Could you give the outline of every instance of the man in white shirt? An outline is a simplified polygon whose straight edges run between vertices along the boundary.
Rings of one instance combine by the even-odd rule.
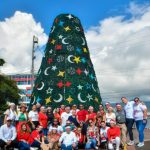
[[[134,100],[135,103],[134,108],[134,117],[136,125],[139,135],[139,144],[138,142],[137,146],[140,147],[144,146],[144,130],[147,123],[147,109],[146,105],[145,105],[141,103],[139,98],[137,96]]]
[[[134,141],[132,129],[134,122],[134,110],[133,109],[134,105],[134,101],[128,101],[126,97],[122,97],[121,99],[124,104],[125,104],[124,109],[126,117],[126,121],[127,131],[128,131],[130,140],[127,144],[130,146],[130,145],[134,145]]]
[[[7,120],[6,124],[2,125],[0,129],[0,146],[3,150],[5,148],[3,147],[11,148],[9,147],[13,148],[15,145],[16,134],[17,135],[16,129],[12,124],[12,119],[8,117],[7,116]]]
[[[64,111],[61,115],[61,125],[62,127],[66,125],[66,121],[68,120],[69,116],[73,115],[70,113],[70,107],[68,106],[65,107],[65,113]]]
[[[66,132],[63,132],[59,140],[59,145],[61,145],[61,149],[66,150],[67,150],[77,149],[77,138],[74,132],[71,131],[71,127],[70,126],[66,126]]]

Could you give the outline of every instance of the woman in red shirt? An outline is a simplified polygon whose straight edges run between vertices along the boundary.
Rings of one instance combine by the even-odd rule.
[[[18,144],[19,150],[30,150],[30,146],[29,141],[30,137],[30,133],[27,129],[27,126],[24,122],[21,126],[21,128],[19,132],[18,130],[17,137],[17,141],[20,143]]]
[[[44,135],[42,131],[43,127],[39,125],[36,129],[37,130],[32,131],[29,142],[32,147],[34,147],[41,148],[41,144],[44,143]]]
[[[49,145],[48,143],[48,145],[50,150],[56,149],[60,149],[58,147],[58,143],[60,136],[61,135],[57,133],[57,128],[53,127],[51,128],[53,129],[49,132],[47,137]]]
[[[108,144],[109,149],[114,149],[113,146],[114,142],[116,145],[116,150],[119,150],[120,144],[120,128],[116,126],[116,121],[112,119],[110,122],[110,128],[107,130]]]
[[[54,111],[54,118],[56,118],[59,122],[60,124],[61,122],[60,109],[58,108],[57,107]]]
[[[93,120],[94,124],[96,123],[96,112],[95,114],[93,106],[89,106],[89,110],[88,108],[89,111],[87,115],[86,116],[86,121],[85,119],[86,122],[90,120]]]
[[[38,115],[39,119],[39,123],[43,128],[43,132],[46,137],[47,135],[47,130],[48,132],[47,128],[48,122],[48,118],[46,114],[46,110],[44,106],[43,105],[40,109],[40,111]]]

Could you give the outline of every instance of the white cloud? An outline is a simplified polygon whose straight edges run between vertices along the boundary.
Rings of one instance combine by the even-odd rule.
[[[141,6],[131,2],[129,9],[128,7],[128,12],[130,12],[131,18],[127,20],[125,17],[127,16],[119,16],[107,18],[99,22],[99,25],[95,27],[91,27],[86,33],[86,37],[91,54],[97,76],[102,97],[105,101],[106,99],[113,100],[120,100],[121,96],[133,97],[138,96],[146,98],[150,97],[150,49],[149,51],[150,43],[149,41],[150,37],[150,5],[146,4]]]
[[[39,46],[41,46],[45,44],[47,40],[47,36],[44,32],[43,28],[42,28],[40,23],[36,22],[32,15],[27,13],[19,12],[21,11],[16,11],[14,15],[12,17],[8,18],[3,21],[0,21],[0,57],[4,59],[7,63],[1,69],[2,72],[7,73],[12,73],[29,72],[29,71],[31,67],[31,59],[32,41],[33,35],[36,35],[39,39]],[[38,59],[35,59],[36,68],[38,68],[40,64],[42,56],[42,52],[36,51],[35,54],[37,58]]]

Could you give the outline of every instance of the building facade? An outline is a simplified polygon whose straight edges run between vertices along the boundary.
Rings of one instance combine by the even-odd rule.
[[[28,104],[30,103],[31,91],[31,84],[33,80],[34,80],[36,79],[31,77],[33,76],[30,74],[15,74],[11,75],[8,75],[8,77],[12,80],[16,81],[16,83],[20,91],[19,93],[21,97],[20,103],[21,102],[23,102]]]

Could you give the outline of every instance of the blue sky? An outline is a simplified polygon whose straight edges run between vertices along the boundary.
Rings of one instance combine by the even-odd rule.
[[[99,21],[104,19],[105,18],[118,15],[122,15],[126,13],[126,9],[128,6],[130,2],[135,2],[139,4],[141,4],[149,2],[150,0],[138,0],[134,1],[128,0],[80,0],[30,0],[12,0],[14,1],[6,0],[1,0],[0,3],[0,21],[2,21],[6,18],[8,18],[12,16],[17,10],[28,13],[31,13],[34,17],[37,22],[41,22],[42,26],[47,34],[49,33],[50,26],[51,26],[54,19],[58,14],[63,13],[71,13],[79,17],[85,30],[87,30],[89,27],[98,25]],[[125,16],[129,17],[129,14]]]

